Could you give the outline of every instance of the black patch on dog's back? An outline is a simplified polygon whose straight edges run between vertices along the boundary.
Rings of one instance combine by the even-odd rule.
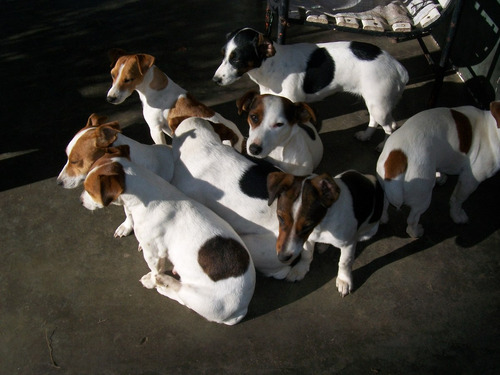
[[[370,61],[375,60],[381,53],[382,55],[382,50],[377,46],[367,43],[355,41],[352,41],[349,46],[352,52],[358,59],[366,61]]]
[[[247,252],[243,246],[237,241],[233,239],[216,236],[206,241],[199,250],[198,257],[198,262],[204,271],[214,282],[232,277],[237,277],[245,273],[248,268],[250,260]]]
[[[375,193],[376,188],[372,182],[360,173],[353,171],[348,171],[340,176],[341,180],[346,184],[351,194],[353,203],[353,209],[355,217],[358,223],[357,227],[359,228],[361,224],[365,222],[374,209]]]
[[[308,126],[304,124],[300,123],[299,122],[298,126],[303,129],[312,140],[314,140],[316,139],[316,135],[314,131]]]
[[[317,48],[310,56],[307,65],[303,85],[303,89],[305,93],[310,94],[317,92],[329,85],[334,78],[335,64],[331,56],[325,48]]]
[[[265,160],[255,158],[245,155],[246,158],[256,163],[245,172],[240,179],[239,184],[240,189],[244,194],[253,198],[268,200],[267,177],[269,173],[279,171],[278,169]]]

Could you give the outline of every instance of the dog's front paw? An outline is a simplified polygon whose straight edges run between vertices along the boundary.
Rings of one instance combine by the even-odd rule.
[[[290,282],[300,281],[300,280],[304,279],[305,276],[309,270],[309,264],[299,262],[293,267],[291,269],[288,273],[286,277],[286,280]]]
[[[350,293],[353,289],[352,284],[352,280],[348,278],[344,280],[343,276],[338,276],[336,280],[336,286],[338,290],[342,297],[344,297]]]
[[[355,138],[361,141],[367,141],[371,138],[371,134],[365,131],[359,131],[355,133]]]
[[[414,238],[419,238],[423,236],[424,230],[421,224],[414,224],[412,225],[408,225],[406,229],[407,234],[411,237]]]
[[[117,228],[114,234],[114,237],[117,238],[123,237],[127,236],[131,234],[133,230],[133,226],[126,220]]]
[[[462,208],[452,206],[450,209],[450,215],[453,221],[457,224],[464,224],[468,222],[468,216]]]
[[[156,279],[155,275],[152,274],[152,272],[149,272],[149,273],[143,276],[140,280],[140,281],[144,287],[145,287],[148,289],[152,289],[156,287]]]

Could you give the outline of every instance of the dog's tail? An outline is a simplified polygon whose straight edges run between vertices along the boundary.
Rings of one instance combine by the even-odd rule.
[[[385,195],[390,203],[399,209],[402,205],[404,201],[404,183],[405,173],[408,166],[408,162],[406,154],[401,149],[396,149],[389,152],[383,163],[378,162],[377,169],[377,173],[380,181],[384,188]]]

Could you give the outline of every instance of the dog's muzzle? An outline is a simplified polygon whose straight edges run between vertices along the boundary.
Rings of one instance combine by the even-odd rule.
[[[116,103],[118,98],[114,96],[107,96],[107,98],[106,98],[108,102],[112,104]]]

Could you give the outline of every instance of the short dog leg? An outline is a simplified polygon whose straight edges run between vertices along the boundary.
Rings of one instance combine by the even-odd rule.
[[[174,278],[168,275],[162,274],[157,274],[156,277],[156,288],[159,293],[165,296],[178,302],[183,305],[185,305],[184,301],[180,300],[179,292],[182,286],[181,282]]]
[[[458,224],[462,224],[468,222],[468,217],[464,210],[463,211],[462,205],[465,201],[476,189],[479,184],[474,178],[470,172],[464,171],[459,177],[457,184],[451,196],[450,201],[450,215],[453,221]]]
[[[352,265],[354,261],[354,257],[356,245],[355,243],[345,247],[341,248],[341,252],[340,256],[338,273],[336,281],[336,285],[338,290],[343,298],[353,290],[352,271]]]
[[[380,219],[380,223],[384,224],[388,223],[389,220],[388,211],[389,202],[387,198],[384,198],[383,209],[382,214]]]
[[[155,274],[151,272],[149,272],[149,273],[143,276],[140,280],[140,281],[144,287],[148,289],[152,289],[155,287],[156,283]]]
[[[407,226],[406,231],[409,236],[413,238],[419,238],[423,235],[424,231],[423,227],[422,226],[419,222],[421,214],[426,210],[424,208],[423,211],[420,207],[416,208],[412,207],[409,214],[407,221]]]
[[[117,238],[127,236],[131,234],[133,230],[133,220],[132,216],[125,206],[124,205],[124,209],[126,217],[125,221],[117,228],[114,234],[114,237]]]
[[[375,119],[370,114],[370,120],[367,128],[363,131],[356,132],[355,135],[356,138],[361,141],[365,141],[369,140],[375,131],[378,125]]]
[[[291,268],[290,272],[287,275],[285,280],[293,282],[295,281],[299,281],[303,279],[309,270],[313,257],[314,247],[315,243],[311,241],[305,241],[304,248],[301,253],[301,257],[297,264]]]
[[[160,128],[160,130],[156,129],[151,129],[150,132],[150,134],[155,144],[161,144],[165,145],[167,144],[165,134]]]

